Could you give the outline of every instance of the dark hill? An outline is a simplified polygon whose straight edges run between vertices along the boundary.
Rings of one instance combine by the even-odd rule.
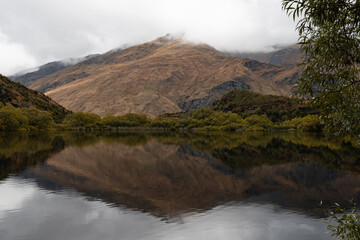
[[[15,107],[20,108],[25,108],[34,107],[40,110],[51,112],[53,119],[57,122],[61,121],[69,111],[54,101],[49,97],[45,95],[34,90],[29,89],[21,84],[20,83],[16,83],[12,81],[6,77],[0,74],[0,102],[4,105],[9,103]]]
[[[317,113],[317,110],[312,108],[305,104],[304,100],[282,96],[268,95],[263,95],[249,91],[243,90],[235,90],[231,91],[213,104],[213,109],[218,111],[231,112],[236,113],[245,117],[254,114],[266,114],[273,122],[277,122],[281,120],[285,120],[290,119],[296,117],[302,117],[308,114],[313,114]]]

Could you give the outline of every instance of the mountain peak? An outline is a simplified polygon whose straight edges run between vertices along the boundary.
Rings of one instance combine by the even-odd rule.
[[[180,34],[176,35],[168,33],[166,35],[158,38],[152,41],[154,43],[164,44],[171,43],[177,41],[184,41],[184,34]]]

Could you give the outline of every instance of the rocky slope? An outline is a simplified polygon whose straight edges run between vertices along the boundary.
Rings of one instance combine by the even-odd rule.
[[[290,95],[293,84],[298,75],[298,68],[286,68],[263,63],[245,58],[230,57],[205,44],[195,44],[164,37],[153,41],[121,50],[109,52],[84,61],[51,74],[32,82],[29,87],[43,92],[67,108],[74,111],[86,111],[95,113],[103,116],[107,114],[121,115],[129,112],[140,113],[145,113],[153,117],[165,113],[177,112],[207,106],[227,92],[234,89],[248,89],[262,94],[285,95]]]

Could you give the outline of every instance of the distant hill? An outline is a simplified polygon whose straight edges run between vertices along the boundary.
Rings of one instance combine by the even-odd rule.
[[[165,36],[156,40],[121,50],[116,50],[88,59],[77,64],[63,69],[31,82],[29,87],[43,92],[67,108],[74,111],[86,111],[95,113],[103,116],[107,114],[120,115],[131,112],[136,113],[144,113],[154,117],[166,113],[184,111],[209,106],[223,95],[233,89],[246,89],[263,94],[284,95],[291,95],[292,87],[298,76],[299,71],[296,67],[286,68],[263,63],[246,58],[230,57],[208,45],[191,43]]]
[[[214,103],[212,108],[218,111],[231,112],[239,114],[244,116],[248,116],[254,114],[265,114],[274,122],[290,119],[296,117],[302,117],[308,114],[314,114],[318,113],[318,110],[310,107],[303,100],[284,96],[263,95],[249,91],[241,90],[233,90]]]
[[[269,52],[247,53],[228,53],[229,55],[239,57],[244,57],[254,59],[260,62],[266,63],[278,66],[290,66],[290,67],[298,64],[302,62],[303,55],[300,50],[300,45],[296,44],[284,47],[277,47],[276,50]]]
[[[52,113],[53,118],[56,122],[60,122],[69,111],[54,101],[49,97],[45,95],[34,90],[29,89],[19,83],[15,83],[6,77],[0,74],[0,103],[4,104],[4,105],[9,103],[15,107],[19,108],[23,108],[34,107],[40,110],[44,110]]]
[[[62,61],[56,61],[45,64],[39,67],[36,71],[32,71],[28,72],[25,74],[18,73],[14,75],[9,77],[12,81],[18,82],[26,86],[30,85],[35,81],[39,79],[44,77],[61,70],[65,68],[76,64],[82,61],[93,58],[93,57],[98,56],[95,54],[93,55],[89,55],[84,58],[72,58]]]

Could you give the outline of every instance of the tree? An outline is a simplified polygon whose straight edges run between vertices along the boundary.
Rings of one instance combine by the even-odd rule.
[[[349,209],[341,208],[338,203],[330,210],[324,209],[323,210],[327,216],[329,216],[328,224],[327,229],[331,232],[333,237],[349,240],[360,240],[360,212],[358,212],[357,206],[354,202],[350,201],[352,207]],[[321,207],[321,202],[320,205]]]
[[[301,49],[304,54],[304,60],[302,64],[303,70],[302,74],[297,83],[297,93],[301,96],[309,98],[311,103],[315,105],[321,109],[321,116],[327,127],[330,131],[338,135],[351,135],[360,138],[360,69],[359,65],[360,61],[360,0],[283,0],[282,4],[283,8],[294,20],[299,19],[296,29],[299,33],[299,42],[301,45]]]

